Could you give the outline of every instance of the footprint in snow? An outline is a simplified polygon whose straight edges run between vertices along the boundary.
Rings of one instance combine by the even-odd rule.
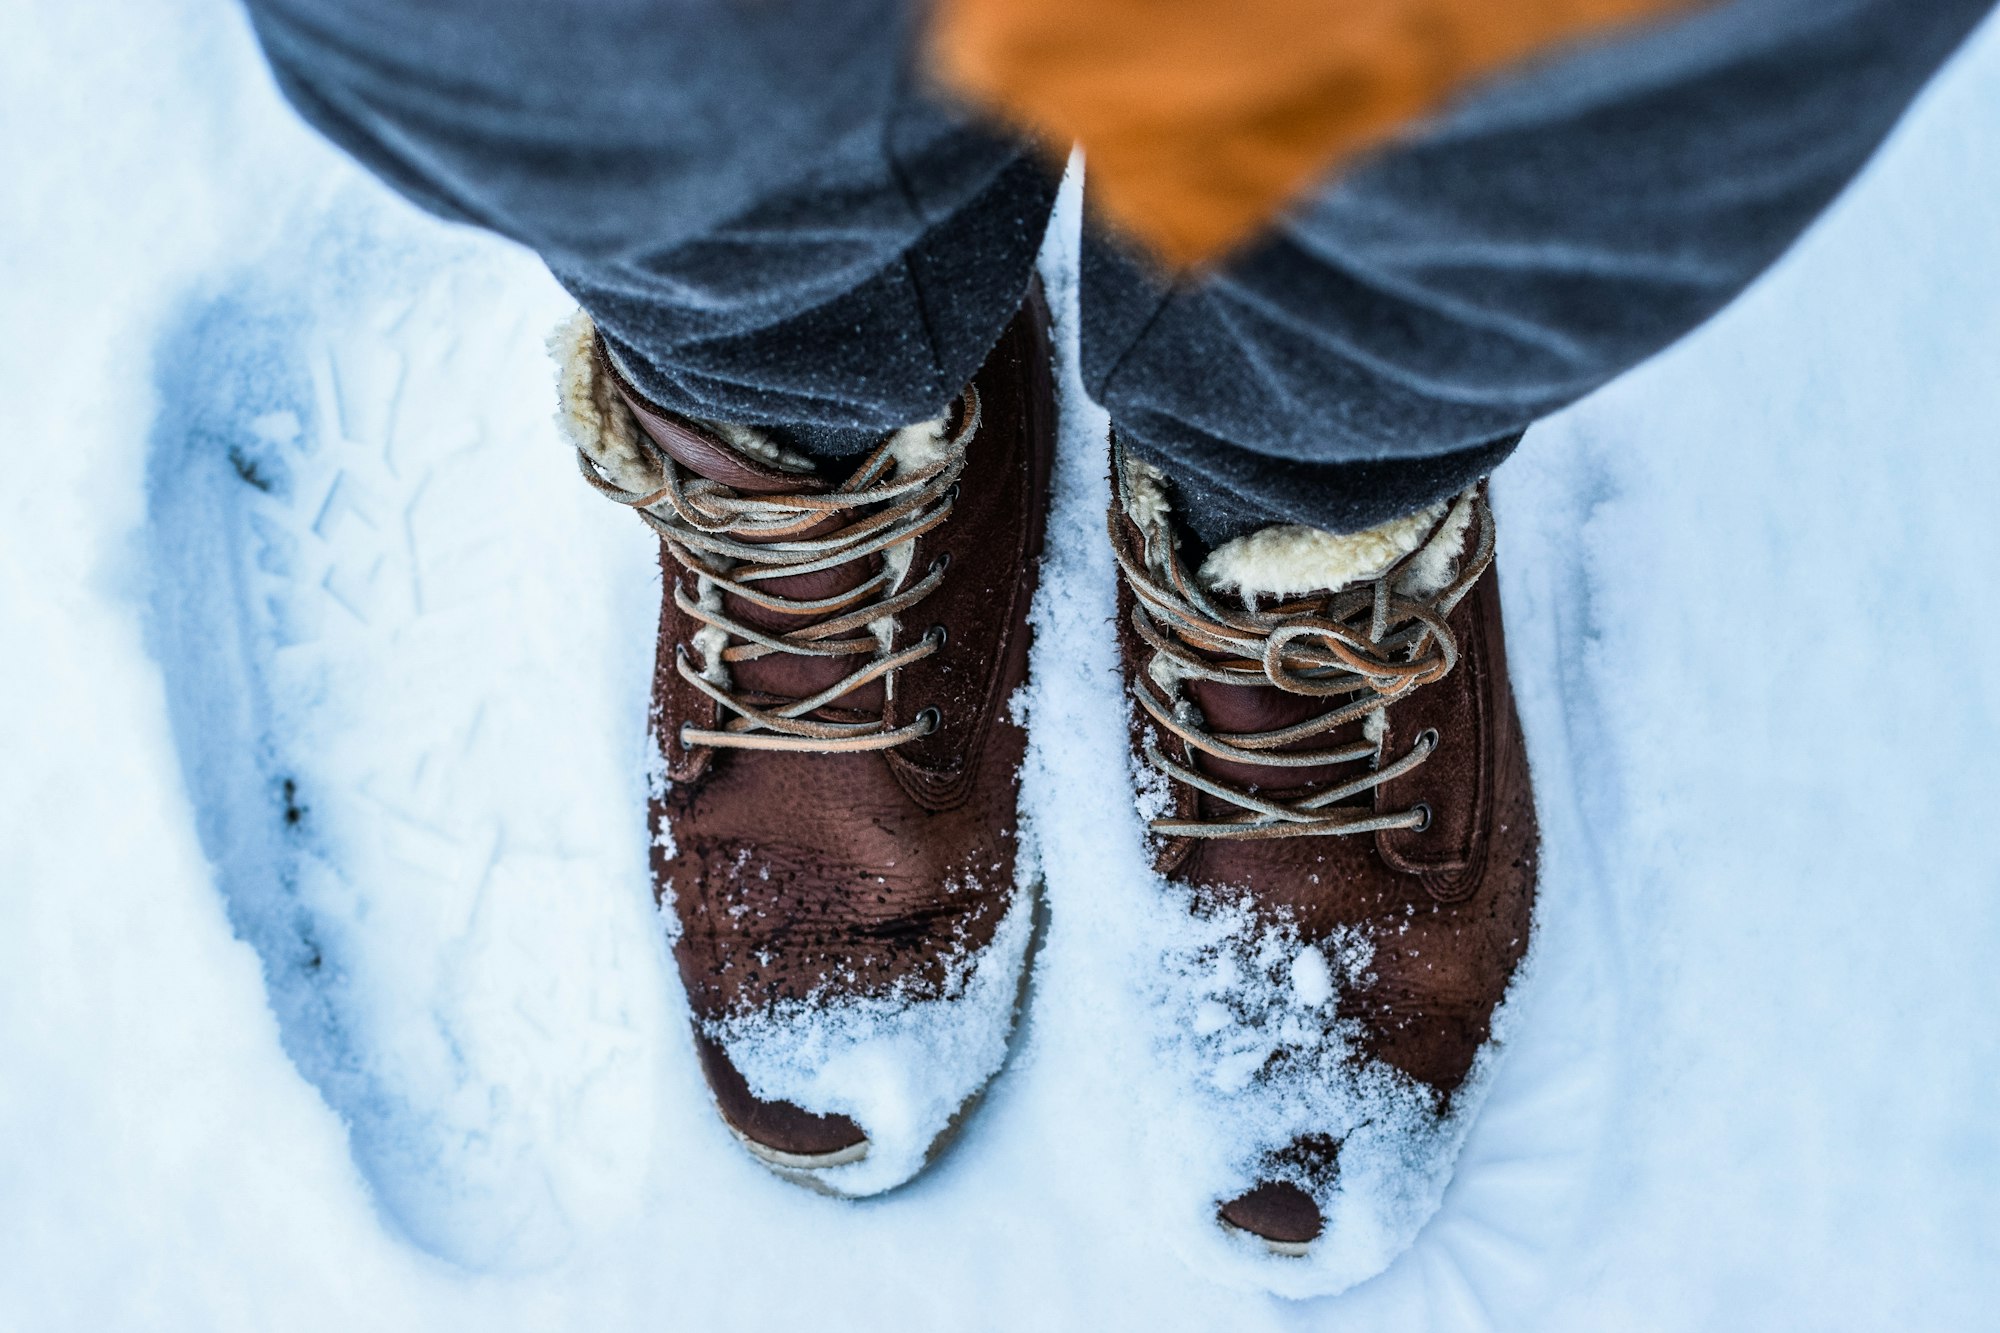
[[[599,646],[595,605],[566,586],[589,573],[545,491],[557,457],[540,333],[552,303],[496,262],[458,254],[391,261],[332,232],[296,255],[275,257],[222,294],[190,302],[159,343],[148,485],[154,640],[200,836],[236,933],[258,951],[286,1053],[347,1125],[354,1159],[389,1222],[422,1248],[468,1268],[520,1270],[557,1261],[629,1202],[644,1141],[622,1140],[615,1128],[639,1123],[661,984],[657,948],[644,924],[643,823],[623,827],[642,799],[638,765],[608,738],[638,734]]]

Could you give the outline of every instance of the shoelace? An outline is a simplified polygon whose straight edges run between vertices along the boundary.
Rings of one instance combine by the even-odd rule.
[[[981,415],[978,393],[965,388],[957,428],[927,464],[898,474],[893,437],[874,450],[846,480],[828,492],[750,496],[688,472],[647,436],[641,435],[664,479],[652,492],[629,492],[606,480],[589,456],[578,450],[584,480],[615,502],[631,507],[661,536],[676,561],[696,579],[692,596],[679,578],[672,589],[675,605],[721,642],[705,644],[705,663],[696,668],[685,644],[675,646],[678,675],[725,709],[720,727],[682,726],[683,746],[822,752],[886,750],[933,732],[942,720],[936,708],[925,708],[908,723],[891,728],[885,715],[846,723],[808,717],[879,678],[893,695],[894,672],[936,653],[944,639],[936,628],[908,647],[891,651],[888,626],[939,587],[950,560],[941,554],[915,582],[908,582],[915,540],[949,517]],[[756,705],[729,690],[727,666],[773,654],[826,658],[867,656],[851,673],[810,696],[773,705]],[[840,567],[882,553],[882,568],[850,589],[821,599],[793,599],[758,586],[771,580]],[[747,624],[724,611],[723,593],[786,616],[824,616],[781,634]],[[834,516],[853,516],[835,531],[808,537],[796,536]]]
[[[1447,676],[1459,660],[1458,644],[1447,618],[1493,561],[1494,523],[1482,489],[1458,499],[1416,549],[1376,578],[1328,596],[1276,605],[1267,610],[1223,608],[1190,577],[1166,534],[1145,533],[1145,550],[1134,551],[1119,514],[1125,507],[1123,460],[1113,464],[1122,492],[1109,524],[1114,553],[1134,597],[1132,627],[1154,651],[1135,694],[1156,723],[1193,750],[1234,762],[1283,769],[1371,761],[1374,767],[1353,779],[1280,801],[1216,778],[1167,755],[1150,733],[1144,741],[1145,758],[1163,775],[1235,807],[1231,814],[1209,819],[1157,818],[1149,823],[1154,832],[1169,836],[1233,839],[1359,834],[1394,828],[1422,829],[1430,822],[1427,806],[1382,815],[1335,806],[1419,767],[1435,751],[1438,737],[1427,729],[1399,759],[1383,764],[1375,740],[1335,749],[1281,750],[1372,714]],[[1172,699],[1157,697],[1156,665],[1175,681],[1195,678],[1232,686],[1272,686],[1291,694],[1349,700],[1300,723],[1268,731],[1240,733],[1210,731],[1193,703],[1176,688]],[[1413,559],[1462,506],[1469,506],[1478,531],[1474,550],[1448,585],[1433,596],[1418,598],[1398,593],[1395,584]]]

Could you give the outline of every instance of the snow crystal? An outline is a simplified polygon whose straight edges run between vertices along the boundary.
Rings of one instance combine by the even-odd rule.
[[[1304,946],[1293,958],[1290,977],[1293,998],[1299,1004],[1309,1008],[1319,1008],[1335,996],[1333,975],[1325,955],[1316,946]]]

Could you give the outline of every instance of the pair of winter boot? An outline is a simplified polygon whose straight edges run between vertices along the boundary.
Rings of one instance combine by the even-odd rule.
[[[918,1172],[1003,1063],[1026,978],[1036,892],[1016,813],[1026,737],[1009,704],[1029,673],[1029,627],[1056,431],[1047,310],[1036,290],[945,417],[897,431],[842,468],[792,453],[758,430],[685,418],[646,401],[579,314],[557,337],[564,424],[586,479],[658,532],[664,585],[651,716],[660,762],[652,803],[654,877],[692,1014],[696,1050],[721,1118],[749,1152],[780,1173],[831,1192],[860,1196],[894,1187]],[[1275,940],[1287,1035],[1244,1071],[1246,1089],[1364,1088],[1396,1114],[1293,1113],[1212,1204],[1219,1225],[1279,1255],[1309,1254],[1367,1201],[1349,1179],[1456,1142],[1429,1130],[1452,1119],[1529,936],[1538,837],[1525,755],[1508,680],[1484,486],[1359,535],[1272,526],[1203,553],[1174,512],[1172,486],[1115,440],[1108,535],[1120,572],[1118,626],[1131,734],[1131,773],[1160,890],[1197,918],[1235,921],[1267,964]],[[1190,1006],[1192,1028],[1244,1018],[1227,995]]]

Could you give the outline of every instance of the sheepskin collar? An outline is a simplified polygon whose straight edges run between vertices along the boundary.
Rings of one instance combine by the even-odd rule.
[[[1398,562],[1415,553],[1397,579],[1398,592],[1427,597],[1448,585],[1456,573],[1456,558],[1471,516],[1471,507],[1446,500],[1356,533],[1338,533],[1297,525],[1274,525],[1240,536],[1214,549],[1202,564],[1196,577],[1211,591],[1234,594],[1249,602],[1329,592],[1379,577]],[[1127,510],[1142,530],[1164,534],[1172,507],[1164,473],[1127,453],[1125,457]]]

